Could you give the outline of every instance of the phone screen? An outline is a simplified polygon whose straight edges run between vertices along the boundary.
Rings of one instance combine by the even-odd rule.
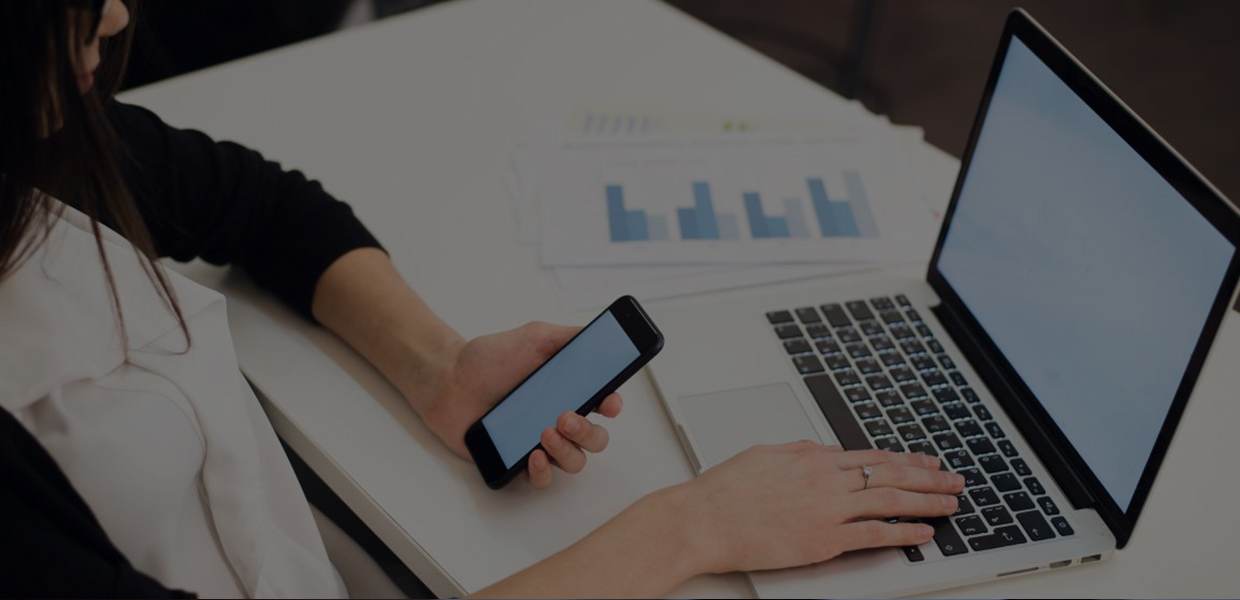
[[[511,468],[538,444],[543,429],[554,426],[559,415],[576,410],[641,355],[611,311],[606,311],[481,420],[506,468]]]

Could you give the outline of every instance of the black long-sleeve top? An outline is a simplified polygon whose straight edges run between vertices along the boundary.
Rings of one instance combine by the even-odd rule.
[[[150,231],[158,253],[180,261],[201,258],[215,264],[234,264],[246,269],[258,283],[308,318],[315,285],[322,272],[337,258],[353,249],[380,245],[347,207],[297,171],[286,171],[254,151],[234,143],[214,141],[203,133],[172,128],[145,109],[113,102],[108,114],[124,148],[118,155],[122,173]],[[185,596],[184,592],[168,589],[136,570],[110,541],[91,511],[38,441],[8,412],[0,408],[0,597],[154,597]]]

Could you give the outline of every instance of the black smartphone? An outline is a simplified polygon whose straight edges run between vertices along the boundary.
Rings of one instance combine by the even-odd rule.
[[[529,455],[540,446],[540,434],[546,427],[553,427],[561,414],[572,411],[584,416],[597,408],[599,404],[660,351],[664,343],[664,337],[634,298],[625,296],[617,300],[467,430],[465,443],[486,484],[493,489],[500,489],[526,468]]]

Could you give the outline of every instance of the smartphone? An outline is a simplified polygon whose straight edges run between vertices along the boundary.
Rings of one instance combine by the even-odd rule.
[[[486,484],[493,489],[500,489],[526,468],[529,456],[535,449],[541,448],[540,435],[545,428],[554,427],[560,414],[571,411],[584,416],[597,408],[602,401],[655,356],[663,347],[664,337],[634,298],[625,295],[613,303],[466,431],[465,443]]]

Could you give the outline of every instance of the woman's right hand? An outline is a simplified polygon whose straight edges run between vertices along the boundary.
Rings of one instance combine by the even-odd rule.
[[[848,551],[872,547],[920,545],[932,539],[933,527],[918,523],[886,523],[887,517],[935,517],[953,514],[965,482],[962,476],[939,470],[939,459],[919,454],[898,454],[879,450],[851,451],[806,441],[789,444],[753,447],[707,471],[691,482],[666,490],[687,518],[687,534],[697,556],[703,559],[700,572],[752,571],[798,566],[826,561]],[[862,469],[867,465],[873,470],[868,485]]]

